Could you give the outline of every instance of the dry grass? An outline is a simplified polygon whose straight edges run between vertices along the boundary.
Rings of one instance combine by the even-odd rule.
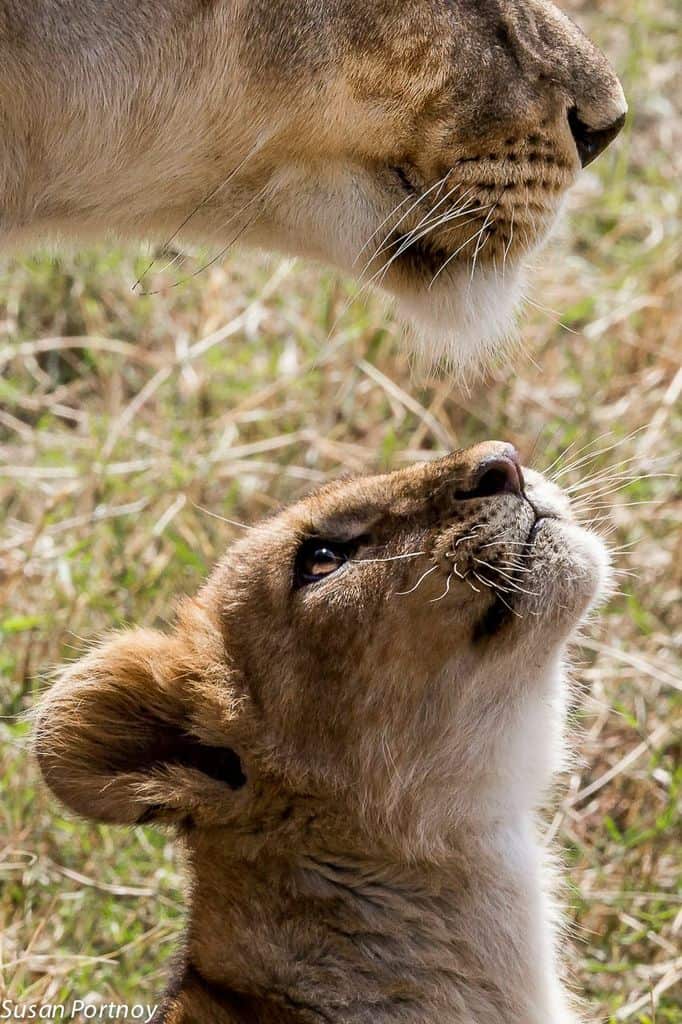
[[[527,357],[465,394],[443,381],[425,387],[412,380],[396,328],[379,302],[351,306],[330,341],[329,332],[354,287],[324,271],[239,254],[158,297],[136,298],[130,288],[145,260],[140,252],[105,249],[68,258],[40,258],[3,264],[0,308],[0,706],[1,714],[0,989],[18,1000],[57,1000],[94,991],[109,999],[154,999],[162,985],[163,965],[181,925],[181,887],[167,840],[148,830],[120,831],[83,825],[63,817],[39,785],[26,751],[27,725],[21,720],[53,663],[77,654],[83,639],[117,622],[164,622],[179,592],[192,591],[233,532],[201,509],[250,520],[333,475],[392,466],[489,436],[512,439],[541,468],[570,445],[618,446],[595,459],[597,468],[628,460],[632,476],[679,472],[682,306],[679,224],[682,122],[672,100],[680,94],[679,12],[673,0],[606,0],[572,6],[616,59],[635,111],[627,136],[582,179],[560,240],[542,257],[535,297],[559,316],[532,308],[523,328]],[[567,850],[570,912],[577,942],[576,984],[590,1002],[592,1019],[682,1023],[679,995],[682,907],[675,811],[679,795],[679,675],[674,652],[680,637],[680,509],[674,477],[656,476],[609,496],[613,543],[632,546],[618,560],[633,573],[585,639],[577,674],[585,694],[578,717],[581,759],[550,827]],[[199,265],[190,260],[186,267],[152,275],[150,285],[163,288]]]

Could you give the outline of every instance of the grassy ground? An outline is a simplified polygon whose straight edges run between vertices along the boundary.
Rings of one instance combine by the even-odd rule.
[[[82,825],[65,817],[41,789],[26,750],[27,725],[16,718],[30,706],[51,665],[78,652],[84,639],[118,622],[161,623],[171,615],[174,596],[193,589],[232,536],[231,528],[201,510],[250,520],[336,474],[400,465],[422,455],[492,436],[511,439],[540,467],[550,465],[563,449],[593,443],[596,468],[632,460],[623,471],[638,476],[678,471],[682,438],[680,353],[682,274],[679,234],[682,121],[672,99],[680,94],[679,10],[673,0],[603,0],[571,6],[615,58],[635,111],[626,136],[581,181],[558,239],[543,256],[532,298],[559,314],[531,306],[523,328],[527,355],[466,395],[443,380],[428,386],[412,380],[397,329],[379,301],[352,305],[329,341],[329,331],[354,288],[326,271],[238,254],[176,288],[170,286],[200,265],[194,259],[147,279],[164,294],[137,298],[130,288],[145,260],[141,251],[103,249],[66,258],[39,257],[0,266],[0,714],[0,991],[18,1000],[62,1000],[92,992],[110,1000],[155,1000],[182,915],[180,882],[168,840],[144,828],[126,832]],[[623,550],[621,590],[577,651],[584,697],[577,719],[581,760],[548,817],[566,852],[570,874],[569,909],[576,945],[575,985],[588,998],[592,1020],[680,1023],[682,901],[675,810],[679,795],[679,680],[674,649],[682,634],[680,512],[674,477],[634,481],[596,504],[610,503],[611,539]]]

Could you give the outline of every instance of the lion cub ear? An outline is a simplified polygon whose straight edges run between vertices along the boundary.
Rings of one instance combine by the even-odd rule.
[[[63,672],[38,708],[34,750],[45,782],[64,804],[83,817],[110,823],[139,824],[155,820],[173,821],[190,816],[211,804],[225,801],[226,789],[242,789],[246,781],[238,755],[230,748],[228,738],[222,746],[224,729],[217,730],[214,717],[211,740],[201,739],[201,710],[192,705],[209,703],[201,700],[202,684],[189,665],[186,640],[143,629],[115,636]]]

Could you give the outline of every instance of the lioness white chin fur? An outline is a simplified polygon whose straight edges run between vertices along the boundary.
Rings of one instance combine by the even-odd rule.
[[[104,822],[172,824],[186,855],[190,883],[187,934],[158,1020],[170,1024],[571,1024],[577,1020],[561,982],[547,872],[535,815],[562,754],[566,643],[609,581],[608,557],[599,539],[577,526],[562,492],[534,472],[521,469],[514,448],[493,441],[395,474],[333,483],[249,532],[228,553],[195,600],[183,602],[172,633],[136,630],[111,636],[63,672],[37,712],[36,750],[45,781],[71,809]]]
[[[55,237],[88,238],[110,232],[171,242],[180,236],[206,241],[220,251],[235,241],[325,260],[394,295],[403,311],[420,324],[429,357],[440,356],[457,366],[480,363],[487,351],[496,351],[511,328],[525,260],[544,239],[581,164],[589,162],[614,138],[623,123],[626,107],[621,86],[603,56],[549,0],[200,0],[0,0],[0,239],[6,247],[31,244]]]

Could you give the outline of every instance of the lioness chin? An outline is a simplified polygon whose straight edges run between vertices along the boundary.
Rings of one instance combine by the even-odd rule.
[[[527,257],[545,238],[578,168],[598,155],[622,127],[626,107],[621,86],[603,56],[549,0],[189,0],[0,0],[0,238],[8,247],[59,236],[86,238],[108,231],[172,242],[180,235],[213,244],[220,251],[237,241],[327,261],[392,294],[405,314],[421,325],[421,349],[458,367],[476,364],[498,349],[513,323]]]
[[[83,659],[65,669],[37,712],[36,751],[45,781],[70,809],[95,820],[124,824],[155,823],[173,826],[186,855],[190,886],[186,937],[159,1021],[222,1024],[567,1024],[576,1020],[559,980],[545,865],[535,815],[562,754],[565,646],[578,623],[609,583],[608,557],[599,539],[577,526],[562,492],[534,472],[522,470],[512,446],[491,442],[395,474],[333,483],[259,526],[231,549],[195,599],[184,601],[171,634],[139,629],[106,638]]]

